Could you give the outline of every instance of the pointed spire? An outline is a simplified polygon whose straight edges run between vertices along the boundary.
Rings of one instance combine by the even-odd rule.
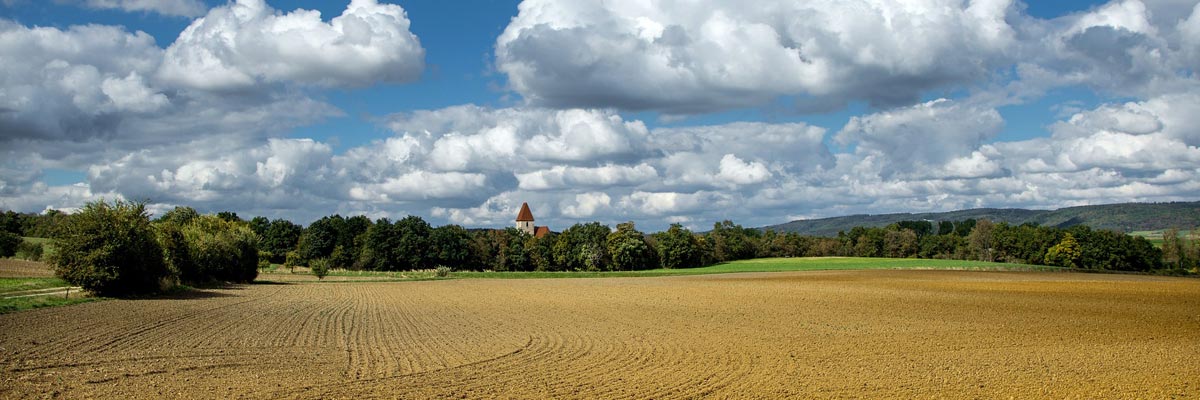
[[[525,221],[534,221],[534,218],[528,205],[528,203],[523,203],[516,219],[516,221],[520,222]]]

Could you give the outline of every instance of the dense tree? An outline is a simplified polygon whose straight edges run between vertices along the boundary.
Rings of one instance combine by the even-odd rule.
[[[748,229],[727,220],[714,224],[713,230],[708,233],[707,237],[713,248],[713,254],[717,261],[721,262],[752,258],[756,252],[755,243],[759,235],[759,231],[755,229]]]
[[[931,235],[927,236],[921,240],[919,256],[922,258],[939,259],[956,259],[963,258],[966,245],[966,239],[952,233],[945,235]]]
[[[1117,232],[1105,230],[1093,230],[1088,227],[1080,225],[1067,229],[1078,240],[1082,253],[1079,264],[1083,268],[1105,270],[1138,271],[1151,271],[1162,267],[1162,252],[1143,237],[1135,237]]]
[[[216,217],[222,220],[229,222],[243,222],[243,220],[238,216],[236,212],[224,211],[216,213]]]
[[[0,257],[11,257],[15,255],[18,248],[23,241],[23,238],[17,234],[5,231],[0,231]]]
[[[624,270],[647,269],[652,263],[651,250],[646,242],[644,234],[636,229],[633,222],[617,224],[617,229],[611,232],[607,237],[607,249],[612,261],[609,270]]]
[[[260,216],[256,216],[249,221],[249,226],[251,230],[261,238],[265,238],[267,231],[270,226],[270,220],[265,217]]]
[[[1195,239],[1190,240],[1187,236],[1181,235],[1179,230],[1173,228],[1164,231],[1162,249],[1164,265],[1168,268],[1179,270],[1195,270],[1200,273],[1200,262],[1200,247]]]
[[[968,250],[973,259],[985,261],[995,261],[995,252],[993,240],[993,235],[994,225],[991,221],[984,219],[977,222],[967,236]]]
[[[458,225],[444,225],[432,229],[429,238],[432,249],[433,264],[449,267],[453,269],[466,269],[471,259],[471,237],[469,231]]]
[[[993,239],[993,255],[996,260],[1008,262],[1038,264],[1047,264],[1042,260],[1048,249],[1061,241],[1062,237],[1061,229],[1042,227],[1031,224],[1023,224],[1019,226],[1011,226],[1005,223],[994,224],[992,235]]]
[[[578,223],[570,227],[557,236],[553,251],[554,262],[562,266],[565,270],[588,271],[598,271],[604,269],[610,259],[607,249],[607,237],[611,231],[608,227],[597,222]]]
[[[676,223],[671,225],[668,230],[654,235],[657,246],[659,261],[662,267],[671,269],[697,267],[703,266],[702,259],[702,250],[697,238],[691,231]]]
[[[1080,259],[1082,258],[1082,252],[1078,243],[1072,235],[1069,233],[1064,236],[1061,242],[1049,248],[1045,256],[1045,262],[1049,265],[1071,268],[1078,268]]]
[[[397,262],[400,268],[410,270],[431,268],[434,259],[430,242],[430,237],[432,229],[428,223],[418,216],[408,216],[394,223],[395,234],[399,236],[394,255],[398,258]]]
[[[978,221],[974,219],[968,219],[963,221],[957,222],[954,225],[954,234],[962,237],[966,237],[973,231],[975,227],[978,223]]]
[[[918,238],[922,238],[927,235],[931,234],[933,231],[933,224],[929,221],[920,220],[922,221],[903,221],[897,222],[895,227],[897,231],[906,229],[912,231]]]
[[[358,269],[391,271],[398,269],[399,265],[393,253],[398,244],[398,238],[394,231],[393,225],[387,218],[381,218],[369,227],[363,236],[362,248],[355,264]]]
[[[328,260],[331,268],[344,269],[349,269],[353,267],[355,259],[352,251],[348,251],[342,245],[336,245]]]
[[[0,213],[0,232],[7,232],[16,236],[24,236],[25,226],[25,216],[10,210]]]
[[[251,282],[256,278],[258,271],[258,236],[242,222],[226,220],[213,215],[202,215],[192,219],[182,226],[169,222],[159,223],[160,239],[164,245],[169,264],[177,271],[181,280],[188,283],[202,283],[212,281],[247,283]],[[176,240],[183,239],[181,244]]]
[[[951,221],[941,221],[938,223],[936,235],[954,235],[954,223]]]
[[[156,220],[156,222],[165,223],[171,223],[180,226],[184,226],[201,215],[196,210],[190,207],[178,206],[166,212]]]
[[[528,263],[533,271],[552,271],[559,270],[553,262],[553,247],[555,240],[555,236],[545,236],[541,238],[527,235],[524,242],[524,252],[528,258]]]
[[[162,289],[170,275],[170,271],[164,262],[162,250],[157,241],[144,203],[118,201],[110,204],[104,201],[91,202],[85,205],[80,212],[72,216],[58,229],[54,238],[56,253],[51,262],[58,276],[70,283],[102,296],[120,296],[150,293]]]
[[[339,215],[334,215],[321,218],[314,222],[304,229],[297,244],[297,249],[302,259],[309,260],[330,257],[334,249],[338,244],[339,235],[345,228],[345,220]]]
[[[887,257],[896,258],[901,258],[916,257],[919,249],[918,234],[910,229],[894,226],[884,230],[884,253]]]
[[[300,226],[284,219],[274,219],[261,237],[261,249],[270,252],[272,257],[272,262],[278,263],[283,262],[287,252],[295,250],[303,230]]]

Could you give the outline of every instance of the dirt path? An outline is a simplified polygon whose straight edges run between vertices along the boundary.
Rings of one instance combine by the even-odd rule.
[[[1200,283],[1196,280],[1106,275],[936,271],[831,271],[652,278],[487,280],[374,283],[304,283],[242,286],[193,293],[177,299],[110,301],[0,315],[0,398],[23,398],[45,396],[124,398],[436,398],[454,397],[689,398],[708,395],[720,397],[1017,397],[1152,398],[1200,396]]]

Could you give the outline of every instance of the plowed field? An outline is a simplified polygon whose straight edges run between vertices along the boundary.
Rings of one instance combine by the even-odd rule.
[[[262,284],[201,291],[172,299],[118,300],[0,315],[0,397],[131,398],[380,398],[511,397],[531,398],[854,397],[1002,397],[1157,398],[1200,397],[1200,280],[1083,274],[938,271],[828,271],[648,278],[427,281],[423,282]]]

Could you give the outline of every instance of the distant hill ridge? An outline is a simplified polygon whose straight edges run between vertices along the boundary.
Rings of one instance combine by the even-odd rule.
[[[909,220],[954,221],[970,219],[988,219],[994,222],[1005,222],[1011,224],[1033,223],[1044,226],[1063,227],[1086,225],[1093,228],[1128,232],[1177,228],[1187,229],[1200,226],[1200,201],[1192,202],[1149,203],[1130,203],[1069,207],[1056,210],[1041,210],[984,208],[935,213],[904,213],[869,215],[856,215],[808,220],[800,220],[760,228],[782,232],[794,232],[806,235],[831,237],[857,226],[870,227],[882,227],[896,222]]]

